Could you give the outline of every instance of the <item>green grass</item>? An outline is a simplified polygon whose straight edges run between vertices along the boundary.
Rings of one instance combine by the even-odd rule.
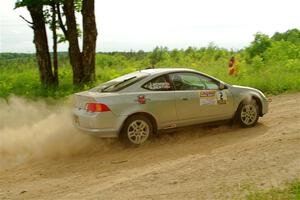
[[[252,193],[249,194],[246,199],[251,200],[300,200],[300,181],[294,181],[294,182],[286,184],[283,188],[274,188],[264,191],[259,191]]]

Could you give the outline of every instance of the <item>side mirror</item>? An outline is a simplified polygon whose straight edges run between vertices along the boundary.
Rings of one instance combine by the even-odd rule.
[[[219,84],[219,89],[222,90],[226,88],[224,84],[222,83]]]

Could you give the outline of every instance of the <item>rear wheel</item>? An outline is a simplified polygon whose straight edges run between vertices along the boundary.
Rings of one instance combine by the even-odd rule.
[[[136,145],[134,146],[140,145],[144,143],[150,138],[153,133],[153,126],[150,120],[146,117],[142,115],[135,115],[126,120],[121,133],[121,139],[127,144]]]
[[[252,100],[244,101],[242,102],[237,112],[237,119],[241,126],[244,127],[251,127],[255,126],[258,120],[259,116],[259,107],[256,100],[254,99],[250,99]]]

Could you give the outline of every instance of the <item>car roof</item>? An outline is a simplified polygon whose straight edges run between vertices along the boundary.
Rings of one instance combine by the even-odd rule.
[[[197,72],[196,70],[184,68],[157,68],[153,69],[149,69],[139,70],[142,72],[147,73],[152,75],[161,74],[169,73],[174,72]]]

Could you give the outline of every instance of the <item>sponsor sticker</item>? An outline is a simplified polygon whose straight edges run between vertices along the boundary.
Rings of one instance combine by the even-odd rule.
[[[216,105],[217,104],[217,100],[214,98],[201,98],[200,101],[200,106],[207,105]]]
[[[216,91],[212,90],[204,90],[199,92],[201,93],[199,94],[200,98],[200,106],[207,105],[216,105],[217,103],[216,95]]]
[[[200,97],[214,97],[216,92],[217,91],[211,90],[202,90],[204,91],[200,91]]]

